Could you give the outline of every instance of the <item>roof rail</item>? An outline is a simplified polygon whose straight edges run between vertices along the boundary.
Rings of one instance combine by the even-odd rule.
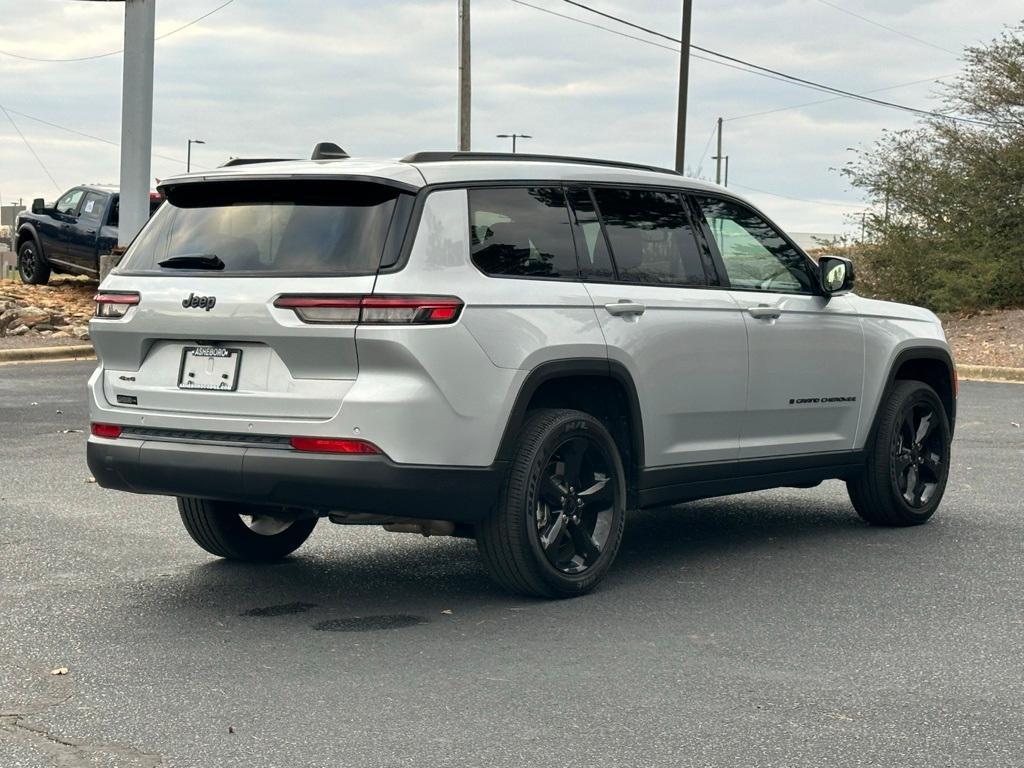
[[[518,153],[484,152],[422,151],[402,157],[401,162],[415,164],[460,161],[503,161],[526,162],[544,162],[601,166],[639,170],[676,175],[683,175],[674,170],[642,164],[567,156]]]

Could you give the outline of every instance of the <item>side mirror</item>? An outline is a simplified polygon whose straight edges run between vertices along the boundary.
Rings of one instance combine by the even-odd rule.
[[[853,264],[849,259],[832,256],[823,256],[818,261],[820,285],[823,292],[828,296],[845,294],[853,290],[855,280]]]
[[[32,214],[41,214],[46,211],[45,200],[42,198],[37,198],[32,201],[31,210]]]

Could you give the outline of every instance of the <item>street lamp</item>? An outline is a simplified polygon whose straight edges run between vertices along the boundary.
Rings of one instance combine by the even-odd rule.
[[[512,138],[512,154],[516,153],[517,143],[517,139],[530,139],[534,138],[530,135],[512,133],[514,134],[500,134],[495,136],[498,138]]]
[[[190,172],[191,168],[191,148],[193,144],[201,145],[205,145],[207,143],[202,140],[192,139],[188,139],[187,154],[186,173]]]

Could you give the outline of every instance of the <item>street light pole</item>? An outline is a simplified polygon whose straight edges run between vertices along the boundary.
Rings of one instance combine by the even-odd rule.
[[[201,145],[205,145],[206,142],[202,140],[188,139],[186,173],[190,172],[191,168],[191,146],[194,144]]]
[[[512,153],[515,154],[517,150],[517,139],[521,138],[524,139],[533,139],[532,135],[520,134],[514,133],[512,134],[502,134],[496,135],[496,138],[511,138],[512,142]]]

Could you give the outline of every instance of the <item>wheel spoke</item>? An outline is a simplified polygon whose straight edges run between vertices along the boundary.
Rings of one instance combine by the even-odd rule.
[[[923,466],[929,470],[935,480],[939,480],[942,463],[941,457],[938,453],[928,452],[923,457]]]
[[[564,465],[563,479],[566,485],[573,488],[578,488],[580,484],[580,474],[583,460],[587,447],[587,442],[581,438],[575,438],[562,446],[560,452]]]
[[[600,547],[596,542],[593,537],[585,528],[581,523],[571,523],[567,526],[577,554],[582,557],[586,565],[591,565],[600,557],[601,551]]]
[[[541,534],[541,545],[550,558],[554,553],[552,551],[558,544],[565,530],[565,514],[557,513],[554,521],[550,527],[546,532]]]
[[[561,509],[564,504],[564,499],[568,492],[566,487],[559,483],[551,473],[547,472],[542,479],[540,487],[540,497],[554,509]]]
[[[609,478],[602,478],[586,489],[578,492],[577,495],[580,497],[589,497],[597,495],[606,487],[609,482]]]
[[[902,477],[913,461],[912,454],[908,451],[905,450],[898,453],[895,460],[895,467],[897,475]]]
[[[919,473],[916,464],[912,464],[907,471],[905,485],[903,492],[904,498],[911,504],[915,504],[916,492],[919,480]]]

